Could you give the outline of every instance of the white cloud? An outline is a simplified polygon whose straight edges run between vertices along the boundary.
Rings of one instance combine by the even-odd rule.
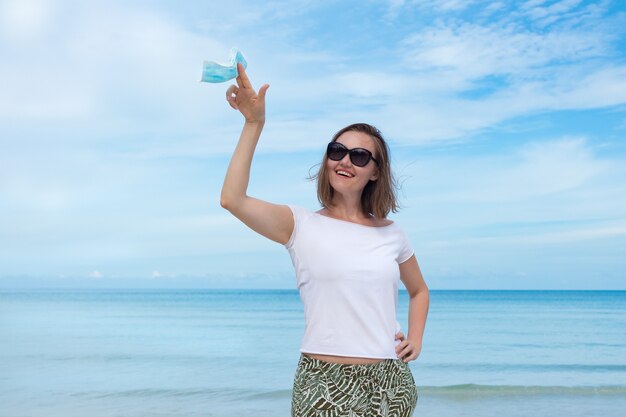
[[[28,53],[12,51],[13,58],[0,72],[7,87],[0,98],[0,119],[31,121],[56,119],[61,121],[90,122],[89,129],[97,132],[143,131],[157,127],[172,129],[175,124],[187,124],[212,114],[199,83],[202,62],[205,57],[227,55],[228,47],[208,37],[194,33],[170,18],[156,12],[116,6],[77,5],[73,13],[55,21],[54,36],[50,41],[41,41],[28,47]]]
[[[507,75],[533,77],[532,69],[550,64],[584,60],[605,55],[609,36],[602,32],[582,33],[576,30],[558,30],[546,33],[533,32],[510,25],[501,26],[497,24],[482,25],[469,23],[450,22],[430,28],[407,37],[404,42],[411,51],[406,54],[406,62],[419,71],[434,70],[446,77],[459,73],[465,78],[471,80],[494,75]]]
[[[544,196],[577,189],[589,185],[595,180],[607,175],[616,166],[611,162],[596,158],[584,138],[564,138],[557,140],[534,141],[519,148],[513,153],[491,156],[467,157],[462,160],[456,158],[448,161],[435,159],[421,169],[428,172],[429,166],[443,165],[448,173],[444,178],[453,182],[441,187],[440,196],[429,196],[441,202],[456,202],[460,204],[491,203],[511,203],[537,200]]]
[[[442,19],[405,38],[405,42],[395,48],[403,64],[396,66],[355,70],[348,66],[336,66],[336,71],[313,78],[298,88],[306,106],[327,109],[318,119],[323,122],[332,118],[344,120],[351,116],[383,125],[392,136],[403,143],[412,144],[440,141],[458,141],[475,132],[496,127],[511,119],[551,111],[608,107],[626,102],[626,80],[624,67],[611,58],[615,53],[612,43],[620,37],[613,18],[607,24],[602,13],[597,10],[583,26],[578,24],[579,16],[563,15],[564,23],[549,30],[538,30],[526,27],[509,15],[484,23]],[[292,100],[292,89],[284,89],[285,79],[270,90],[271,99],[284,105]],[[306,124],[311,115],[302,115],[291,122],[294,126]],[[346,104],[337,109],[327,107],[336,99]],[[277,122],[272,117],[268,126]],[[573,3],[568,6],[577,10]]]
[[[500,245],[515,246],[522,246],[541,247],[545,249],[551,246],[560,246],[564,244],[569,245],[613,238],[626,237],[626,222],[610,222],[592,227],[588,227],[573,226],[568,230],[549,232],[525,231],[521,233],[512,233],[505,235],[499,235],[479,237],[462,237],[449,240],[433,241],[429,243],[435,248],[440,249],[458,247],[468,247],[474,245],[479,245],[487,247],[503,247]]]
[[[549,5],[545,5],[545,2],[537,3],[539,2],[529,2],[522,8],[526,9],[526,15],[543,26],[549,25],[563,19],[571,18],[574,10],[582,3],[581,0],[560,0],[562,1],[557,1]]]
[[[589,227],[575,228],[572,230],[557,232],[552,232],[513,238],[515,239],[509,239],[515,243],[533,245],[560,244],[577,242],[610,238],[615,237],[626,236],[626,223],[621,222],[598,226],[596,227]]]
[[[103,274],[99,271],[98,270],[94,270],[88,274],[88,277],[91,278],[98,279],[103,278]]]
[[[518,160],[508,167],[502,169],[497,175],[489,174],[478,187],[482,192],[476,194],[463,196],[463,201],[487,201],[498,202],[515,200],[522,201],[535,197],[570,190],[584,185],[597,176],[607,172],[609,164],[596,160],[587,148],[583,139],[565,139],[557,141],[533,143],[522,148],[517,156]]]
[[[4,38],[7,42],[22,44],[33,40],[40,37],[45,31],[50,22],[53,13],[51,1],[46,0],[4,0],[0,5],[0,39]]]
[[[499,151],[489,155],[477,155],[420,157],[410,165],[402,158],[402,164],[407,167],[399,170],[400,176],[407,176],[404,186],[401,201],[412,211],[421,213],[407,219],[415,230],[433,232],[437,240],[450,233],[460,239],[462,235],[472,234],[484,227],[497,227],[500,231],[517,230],[518,224],[533,227],[533,233],[553,233],[555,228],[560,229],[605,227],[619,219],[625,220],[626,200],[620,196],[626,195],[626,173],[619,159],[602,158],[595,154],[593,147],[584,138],[565,138],[557,140],[539,140],[509,151]]]
[[[612,66],[614,67],[599,68],[586,74],[581,74],[577,79],[573,77],[567,78],[565,82],[554,87],[552,92],[553,96],[549,107],[553,109],[582,108],[598,108],[619,105],[626,102],[626,66]]]
[[[418,7],[434,9],[440,11],[446,12],[453,11],[458,11],[463,10],[469,7],[477,2],[476,0],[413,0],[411,3],[418,6]]]
[[[276,134],[265,139],[270,149],[296,150],[318,148],[317,142],[288,140],[296,126],[301,131],[331,131],[353,119],[384,120],[405,144],[457,139],[465,135],[516,117],[546,110],[608,106],[626,102],[623,69],[595,63],[589,68],[580,65],[588,60],[606,56],[613,35],[598,25],[581,29],[564,27],[542,33],[520,28],[505,19],[491,24],[467,23],[443,20],[407,37],[402,47],[393,47],[405,63],[371,70],[351,70],[331,49],[303,51],[295,45],[283,44],[280,53],[269,49],[251,51],[254,81],[257,85],[273,77],[268,97],[268,128]],[[55,141],[95,141],[132,135],[135,139],[127,154],[152,158],[167,155],[205,155],[230,152],[225,142],[211,143],[203,139],[213,134],[236,138],[238,129],[218,127],[236,125],[240,119],[228,109],[222,97],[226,85],[198,85],[201,61],[226,56],[231,45],[202,34],[163,13],[118,5],[78,7],[70,19],[59,21],[53,48],[44,44],[0,70],[7,86],[0,100],[0,120],[21,120],[25,123],[57,120],[76,124],[66,137],[55,136]],[[484,96],[464,99],[458,95],[481,87],[481,82],[499,76]],[[315,64],[332,70],[313,74],[304,84],[299,79],[303,70]],[[462,6],[459,2],[427,2],[421,6],[451,9]],[[272,15],[264,7],[250,11],[252,22]],[[298,106],[294,106],[294,86],[298,92]],[[44,80],[47,88],[43,88],[32,80]],[[415,123],[420,127],[417,134],[410,133]],[[48,65],[37,65],[42,58]],[[235,8],[246,9],[238,2]]]

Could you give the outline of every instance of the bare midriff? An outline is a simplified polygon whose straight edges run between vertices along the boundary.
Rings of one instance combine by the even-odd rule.
[[[353,357],[337,356],[321,354],[305,353],[303,352],[304,355],[323,361],[342,364],[371,364],[380,362],[385,359],[367,358]]]

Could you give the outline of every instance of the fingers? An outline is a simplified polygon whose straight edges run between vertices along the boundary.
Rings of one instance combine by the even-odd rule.
[[[396,348],[397,357],[402,358],[405,363],[416,358],[418,356],[414,353],[418,350],[408,341],[402,341]]]
[[[241,88],[252,88],[252,86],[248,78],[244,68],[242,64],[241,63],[237,63],[238,74],[237,79],[238,86]]]
[[[396,346],[396,352],[400,358],[401,357],[404,356],[407,352],[411,350],[411,346],[406,342],[403,342]]]
[[[230,106],[234,109],[238,110],[238,106],[236,100],[236,96],[239,90],[238,86],[232,85],[227,89],[226,94],[226,98]]]
[[[269,86],[269,84],[264,84],[260,89],[258,95],[261,100],[265,100],[266,91],[268,90]]]
[[[420,353],[420,352],[416,350],[409,353],[411,354],[407,356],[402,360],[406,363],[410,362],[408,361],[416,360],[418,357]]]
[[[404,362],[407,362],[413,359],[414,359],[413,354],[413,348],[411,345],[407,345],[406,347],[399,352],[398,353],[398,358],[402,358]]]
[[[421,352],[421,348],[415,346],[408,341],[404,341],[396,347],[397,358],[402,358],[404,363],[417,359]]]
[[[404,340],[404,334],[402,332],[398,332],[397,334],[396,332],[396,339],[400,339],[401,341]]]

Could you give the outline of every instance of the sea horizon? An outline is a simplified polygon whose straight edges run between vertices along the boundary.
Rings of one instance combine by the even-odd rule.
[[[54,291],[87,291],[91,290],[102,291],[173,291],[266,291],[281,291],[298,293],[299,289],[295,288],[281,288],[283,287],[271,288],[221,287],[187,286],[174,287],[166,286],[141,286],[131,287],[110,285],[111,283],[101,286],[56,286],[58,285],[31,287],[9,286],[3,287],[0,279],[0,292]],[[469,292],[569,292],[626,292],[626,288],[570,288],[566,289],[560,288],[454,288],[429,288],[429,292],[444,292],[448,291]],[[409,293],[405,288],[398,288],[399,293]]]

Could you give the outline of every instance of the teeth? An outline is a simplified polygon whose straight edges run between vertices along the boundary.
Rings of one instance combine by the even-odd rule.
[[[354,176],[349,173],[345,171],[341,170],[337,171],[337,174],[348,177],[351,177]]]

